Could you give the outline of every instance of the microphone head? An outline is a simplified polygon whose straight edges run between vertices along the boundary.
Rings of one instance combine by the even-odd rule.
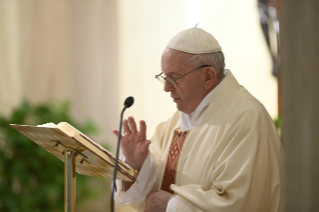
[[[124,103],[124,105],[127,109],[128,108],[132,106],[134,102],[134,98],[131,96],[127,98],[126,99]]]

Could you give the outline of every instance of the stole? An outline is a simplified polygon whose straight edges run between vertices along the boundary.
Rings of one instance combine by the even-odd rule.
[[[162,183],[161,190],[167,191],[168,192],[174,194],[174,192],[170,189],[170,185],[175,183],[176,172],[177,170],[178,164],[182,149],[188,134],[188,130],[183,132],[179,128],[174,131],[174,133],[173,138],[170,147],[166,164],[166,166]]]

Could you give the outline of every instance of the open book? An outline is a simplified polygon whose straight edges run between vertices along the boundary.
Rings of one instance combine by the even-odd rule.
[[[64,152],[65,148],[72,148],[77,151],[76,162],[76,171],[80,174],[92,176],[97,176],[101,177],[112,178],[113,176],[115,158],[113,154],[108,151],[98,143],[75,128],[66,122],[62,122],[58,124],[51,123],[35,126],[11,124],[11,126],[29,138],[55,156],[64,162]],[[127,164],[120,160],[119,161],[117,172],[117,179],[132,182],[136,181],[137,171],[132,168]]]

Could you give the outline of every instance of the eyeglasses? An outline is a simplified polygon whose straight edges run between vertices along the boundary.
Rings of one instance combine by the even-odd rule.
[[[185,76],[192,72],[193,72],[201,68],[206,67],[210,67],[212,66],[204,65],[203,65],[179,77],[173,78],[175,77],[171,77],[161,76],[163,73],[162,71],[159,75],[155,75],[155,78],[159,80],[161,83],[165,84],[165,82],[167,82],[171,85],[176,86],[178,85],[176,81],[179,79],[180,79]]]

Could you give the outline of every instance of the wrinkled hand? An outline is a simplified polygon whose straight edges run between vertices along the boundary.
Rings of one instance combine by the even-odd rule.
[[[148,154],[148,148],[151,142],[150,140],[146,140],[146,124],[144,120],[140,121],[140,131],[137,130],[136,122],[135,121],[133,117],[128,117],[128,119],[123,120],[123,132],[127,133],[131,133],[126,135],[122,135],[121,141],[121,145],[122,151],[124,155],[126,158],[126,163],[136,170],[140,170],[144,162],[144,161]],[[113,134],[117,136],[118,136],[118,130],[112,130]]]
[[[169,200],[172,195],[172,194],[162,190],[159,191],[150,193],[146,198],[146,202],[144,212],[165,212]]]

